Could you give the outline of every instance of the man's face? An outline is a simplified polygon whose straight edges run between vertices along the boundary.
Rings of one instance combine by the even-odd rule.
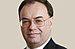
[[[21,29],[23,36],[27,43],[34,44],[39,44],[37,43],[41,44],[45,42],[48,38],[50,35],[51,26],[52,26],[51,18],[49,18],[50,16],[48,14],[47,7],[46,9],[45,5],[41,4],[43,3],[36,2],[33,4],[28,4],[23,7],[20,13],[20,18],[22,22]]]

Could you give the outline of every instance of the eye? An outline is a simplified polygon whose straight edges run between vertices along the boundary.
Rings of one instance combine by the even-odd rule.
[[[44,22],[41,20],[36,20],[36,22]]]
[[[31,23],[27,20],[25,20],[21,22],[23,23],[21,24],[27,24]]]
[[[36,20],[36,24],[40,25],[43,24],[43,20]]]

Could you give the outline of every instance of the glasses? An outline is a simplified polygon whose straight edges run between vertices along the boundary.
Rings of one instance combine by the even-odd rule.
[[[40,18],[38,19],[34,19],[33,21],[36,26],[40,27],[44,26],[46,20],[50,19],[48,18],[45,20]],[[25,27],[29,27],[32,23],[31,21],[27,19],[24,19],[20,21],[21,26]]]

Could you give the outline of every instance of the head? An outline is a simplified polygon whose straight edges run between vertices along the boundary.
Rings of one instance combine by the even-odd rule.
[[[23,36],[26,41],[28,46],[30,47],[34,47],[34,48],[39,46],[43,44],[49,37],[51,35],[52,21],[51,22],[53,14],[53,9],[50,3],[46,0],[26,0],[22,2],[19,8],[19,17],[21,24],[21,29]]]

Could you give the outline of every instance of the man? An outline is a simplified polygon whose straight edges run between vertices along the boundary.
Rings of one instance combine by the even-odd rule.
[[[53,9],[50,3],[46,0],[24,0],[19,7],[19,18],[21,25],[21,30],[24,38],[27,44],[27,47],[24,49],[67,49],[63,47],[58,45],[55,43],[54,42],[51,37],[51,31],[52,25],[52,21],[53,17],[52,19],[53,13]]]

